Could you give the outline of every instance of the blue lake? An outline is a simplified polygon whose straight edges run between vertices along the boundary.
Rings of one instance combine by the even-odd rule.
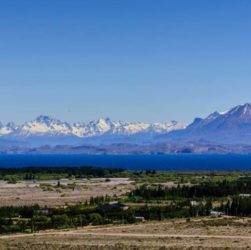
[[[0,167],[6,167],[10,168],[17,167],[44,166],[86,166],[109,167],[116,167],[134,170],[145,170],[149,169],[162,170],[236,170],[251,170],[251,155],[205,155],[183,154],[176,154],[174,155],[0,155]]]

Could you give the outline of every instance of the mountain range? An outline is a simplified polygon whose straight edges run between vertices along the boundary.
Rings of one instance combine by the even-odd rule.
[[[137,122],[133,123],[131,122],[113,121],[108,118],[103,118],[87,123],[73,123],[63,122],[57,119],[42,115],[33,120],[18,126],[13,123],[9,123],[5,125],[0,124],[0,145],[4,144],[9,145],[37,146],[48,145],[77,145],[83,143],[96,144],[118,142],[132,142],[145,143],[150,142],[150,139],[157,135],[169,133],[171,131],[184,128],[183,125],[175,121],[164,123],[149,123]]]
[[[221,113],[216,111],[211,114],[204,119],[200,118],[195,118],[193,122],[184,128],[178,131],[174,131],[168,135],[166,135],[159,139],[171,141],[170,140],[182,142],[184,143],[189,141],[200,142],[204,142],[218,144],[251,144],[251,104],[248,103],[234,107],[227,111]]]
[[[208,152],[208,150],[226,152],[248,152],[251,147],[251,104],[248,103],[236,106],[225,112],[214,112],[205,118],[195,118],[193,122],[186,126],[176,121],[161,123],[154,123],[132,122],[113,121],[108,118],[101,118],[97,120],[86,123],[73,123],[63,122],[57,119],[46,116],[39,116],[34,120],[25,123],[21,125],[16,125],[11,122],[5,125],[0,122],[0,149],[2,153],[9,152],[26,152],[32,150],[36,152],[44,151],[49,152],[67,152],[92,153],[96,151],[104,153],[131,153],[132,149],[139,153],[149,153],[191,152]]]

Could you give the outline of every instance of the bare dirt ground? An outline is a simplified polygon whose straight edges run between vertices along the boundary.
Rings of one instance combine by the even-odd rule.
[[[16,249],[42,249],[56,249],[65,249],[80,250],[85,249],[89,250],[94,249],[102,250],[133,249],[137,249],[141,250],[146,249],[154,250],[175,249],[247,249],[251,248],[251,219],[246,218],[242,219],[228,218],[201,218],[188,221],[183,219],[173,220],[169,220],[162,222],[146,223],[134,225],[87,227],[82,229],[63,231],[50,231],[29,235],[22,234],[2,236],[0,238],[0,249],[7,249],[11,250]]]
[[[3,181],[0,181],[0,206],[20,206],[27,205],[38,204],[42,206],[53,206],[69,204],[74,204],[87,201],[91,196],[107,195],[111,196],[115,195],[119,196],[127,192],[133,188],[133,183],[129,179],[125,178],[110,178],[109,181],[100,177],[99,179],[90,179],[72,180],[64,179],[60,180],[60,187],[58,187],[58,180],[48,181],[21,181],[15,184],[9,184]]]

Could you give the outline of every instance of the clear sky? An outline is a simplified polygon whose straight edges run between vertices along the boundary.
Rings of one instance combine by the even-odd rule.
[[[131,121],[163,121],[176,120],[189,123],[195,116],[204,116],[216,110],[223,111],[229,107],[251,101],[251,0],[106,0],[9,0],[0,2],[0,122],[14,121],[18,123],[32,119],[41,114],[47,114],[68,121],[87,121],[102,116]]]

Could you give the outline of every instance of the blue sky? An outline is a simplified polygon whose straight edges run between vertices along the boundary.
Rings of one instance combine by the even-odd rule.
[[[204,116],[215,110],[222,111],[232,106],[251,101],[251,0],[223,0],[171,0],[105,0],[73,0],[11,0],[0,2],[0,121],[5,122],[12,120],[18,123],[34,118],[40,114],[46,114],[68,121],[87,121],[102,116],[131,121],[168,121],[174,119],[183,122],[189,122],[196,116]]]

